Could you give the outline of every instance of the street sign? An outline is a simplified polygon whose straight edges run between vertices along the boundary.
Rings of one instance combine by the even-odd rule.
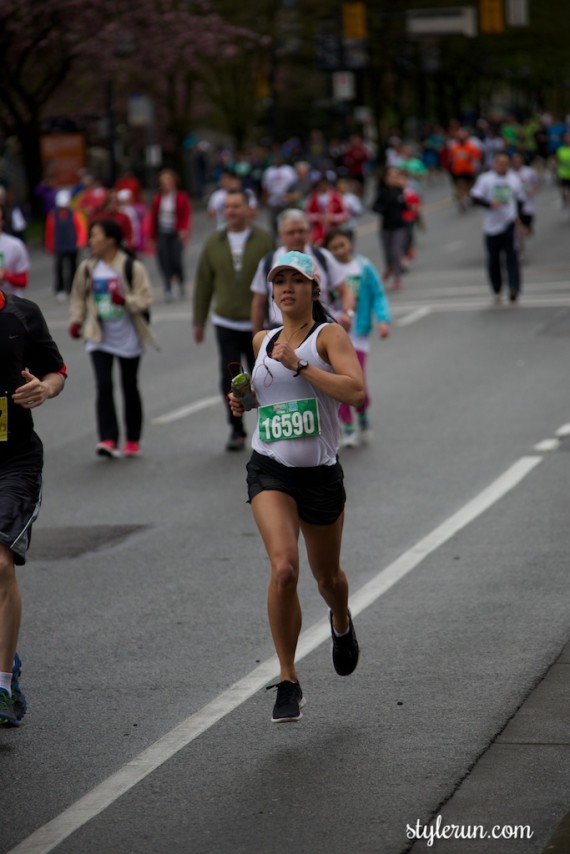
[[[461,35],[472,37],[477,36],[476,10],[472,7],[451,7],[447,8],[414,10],[407,12],[407,33],[412,36],[437,35]]]
[[[512,27],[519,26],[529,26],[529,7],[528,0],[507,0],[506,13],[507,25]]]
[[[147,127],[152,124],[154,117],[154,106],[150,97],[146,95],[134,95],[128,98],[127,105],[127,116],[128,124],[132,127]]]
[[[347,71],[338,71],[333,73],[332,77],[333,83],[333,98],[338,101],[347,101],[354,100],[356,92],[355,89],[355,76],[353,72]]]

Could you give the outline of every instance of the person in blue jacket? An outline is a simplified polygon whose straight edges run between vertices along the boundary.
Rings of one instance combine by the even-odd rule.
[[[331,230],[326,237],[325,246],[333,255],[344,271],[345,280],[353,290],[356,302],[356,307],[349,334],[355,349],[366,380],[366,360],[370,347],[370,339],[375,319],[380,338],[387,338],[390,333],[391,314],[388,302],[379,273],[373,263],[367,258],[354,252],[354,233],[343,228]],[[357,408],[359,434],[355,429],[352,407],[341,403],[339,414],[343,430],[341,447],[356,447],[361,439],[365,443],[371,436],[368,415],[370,400],[367,388],[363,405]]]

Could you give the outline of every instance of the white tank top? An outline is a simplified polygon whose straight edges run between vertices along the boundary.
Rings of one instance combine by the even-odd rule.
[[[339,403],[328,395],[312,386],[302,371],[296,378],[293,372],[266,354],[266,347],[279,330],[270,330],[261,345],[253,371],[252,384],[259,402],[258,421],[252,440],[252,449],[288,467],[309,467],[336,464],[340,438],[338,414]],[[333,373],[333,368],[318,355],[317,339],[322,329],[329,324],[324,323],[317,327],[295,351],[298,357],[323,370]],[[313,428],[314,412],[321,431],[317,434],[296,439],[294,434]],[[271,418],[272,413],[285,410],[290,413],[283,418]],[[265,410],[261,408],[286,403],[290,405],[272,410]],[[288,435],[292,437],[275,440],[275,435]],[[299,413],[310,409],[310,415],[306,414],[303,419]]]

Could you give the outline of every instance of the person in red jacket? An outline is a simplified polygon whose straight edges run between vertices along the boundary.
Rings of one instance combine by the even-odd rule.
[[[28,272],[30,265],[28,253],[25,245],[20,239],[4,233],[4,229],[7,218],[5,208],[0,207],[0,287],[4,292],[20,296],[28,283]]]
[[[370,158],[369,152],[363,142],[362,138],[356,134],[350,136],[348,146],[343,155],[343,164],[347,171],[347,176],[351,181],[355,182],[358,189],[358,194],[362,196],[364,191],[366,172],[366,168]]]
[[[183,250],[190,238],[192,208],[188,195],[179,189],[176,174],[171,170],[163,170],[159,176],[159,191],[153,199],[150,215],[150,237],[156,246],[158,263],[162,273],[165,298],[169,302],[172,297],[172,281],[178,279],[180,298],[185,298],[185,281],[183,263]]]
[[[346,208],[341,194],[332,187],[327,177],[322,175],[317,181],[305,204],[305,212],[308,218],[311,228],[309,243],[314,245],[321,246],[329,230],[333,228],[338,227],[349,220],[350,215]]]
[[[118,192],[115,188],[108,191],[105,206],[90,218],[90,226],[97,222],[105,220],[112,220],[118,224],[122,234],[122,242],[124,247],[130,251],[134,248],[132,223],[129,216],[119,208]]]

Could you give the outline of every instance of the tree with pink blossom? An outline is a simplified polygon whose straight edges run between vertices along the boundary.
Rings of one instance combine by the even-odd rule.
[[[0,122],[6,135],[13,135],[20,141],[29,187],[34,187],[41,177],[40,136],[42,120],[50,115],[50,109],[56,102],[60,115],[80,97],[83,109],[105,110],[105,87],[112,77],[121,91],[144,91],[153,97],[164,119],[166,131],[178,145],[192,129],[195,94],[200,91],[207,96],[216,74],[222,74],[223,65],[231,66],[231,74],[239,75],[240,56],[245,62],[263,48],[261,36],[249,29],[229,23],[213,11],[211,3],[182,0],[139,0],[135,5],[127,0],[15,0],[2,0],[0,7],[0,59],[3,67],[0,82]],[[248,75],[244,81],[255,99],[255,79]]]

